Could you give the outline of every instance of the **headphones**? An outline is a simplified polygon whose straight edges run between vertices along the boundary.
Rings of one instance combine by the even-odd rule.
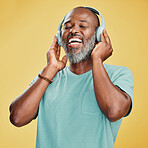
[[[89,10],[98,15],[100,15],[102,22],[102,24],[96,28],[95,33],[96,38],[97,42],[100,42],[101,40],[101,36],[100,36],[103,31],[105,28],[105,22],[103,17],[100,12],[93,8],[89,7],[83,7],[88,9],[89,9]],[[58,31],[56,36],[58,41],[58,43],[61,47],[61,33],[62,25],[67,15],[68,14],[66,14],[61,22],[58,27]]]

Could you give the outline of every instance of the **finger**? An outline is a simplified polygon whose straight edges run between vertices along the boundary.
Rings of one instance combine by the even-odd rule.
[[[57,55],[60,56],[61,47],[59,46],[58,45],[57,51]]]
[[[58,48],[58,45],[56,36],[54,36],[52,43],[50,48],[53,49],[55,49],[55,47]]]
[[[105,39],[108,44],[110,44],[110,39],[105,29],[104,28],[103,32]]]
[[[101,42],[106,42],[105,38],[102,32],[101,34]]]
[[[46,55],[47,57],[47,63],[49,63],[49,58],[48,51]]]
[[[67,55],[64,55],[62,59],[62,61],[65,65],[67,62]]]

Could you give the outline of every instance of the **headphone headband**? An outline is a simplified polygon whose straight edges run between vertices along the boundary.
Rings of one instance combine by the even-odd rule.
[[[86,8],[92,11],[92,12],[97,14],[100,15],[99,11],[98,11],[95,9],[91,7],[83,7]]]

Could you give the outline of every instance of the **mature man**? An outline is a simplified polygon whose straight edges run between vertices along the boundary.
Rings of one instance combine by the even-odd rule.
[[[127,116],[130,112],[132,107],[133,93],[133,85],[132,72],[127,68],[123,66],[117,66],[102,63],[111,56],[113,51],[110,40],[105,29],[101,35],[101,42],[96,43],[95,34],[95,30],[99,23],[97,16],[89,9],[82,7],[78,7],[70,11],[66,17],[63,24],[61,39],[62,39],[62,45],[66,53],[66,55],[59,61],[60,51],[60,47],[57,42],[57,38],[55,36],[47,55],[47,66],[40,73],[39,78],[37,77],[32,81],[29,88],[21,95],[12,102],[10,106],[10,120],[14,125],[19,127],[27,124],[38,116],[37,140],[36,147],[41,148],[83,148],[81,147],[90,148],[113,148],[116,137],[123,117]],[[65,66],[68,58],[70,62],[70,66]],[[52,81],[52,83],[47,83]]]

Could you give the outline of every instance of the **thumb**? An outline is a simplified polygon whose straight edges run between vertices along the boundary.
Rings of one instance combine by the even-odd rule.
[[[62,59],[62,61],[65,65],[67,62],[67,55],[64,55]]]

